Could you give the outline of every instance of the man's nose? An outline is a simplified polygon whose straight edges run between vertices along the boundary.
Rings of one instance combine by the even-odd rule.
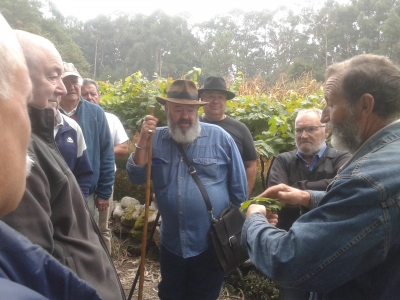
[[[67,90],[63,82],[63,81],[59,80],[61,81],[58,83],[57,82],[56,92],[57,96],[63,96],[67,94]]]
[[[320,121],[322,124],[327,123],[330,121],[329,112],[329,108],[327,108],[326,105],[322,112],[321,116]]]
[[[304,137],[308,137],[309,134],[306,129],[303,129],[301,135],[302,139]]]

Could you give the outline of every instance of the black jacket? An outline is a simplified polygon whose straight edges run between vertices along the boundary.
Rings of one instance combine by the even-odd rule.
[[[273,186],[282,183],[303,190],[313,190],[324,191],[328,185],[336,175],[339,169],[351,156],[349,153],[338,151],[328,146],[323,155],[318,161],[313,171],[309,171],[302,160],[296,156],[296,150],[279,154],[274,160],[270,168],[267,180],[267,187]],[[279,217],[277,227],[282,229],[289,230],[291,226],[300,215],[300,207],[287,205],[278,213]]]
[[[21,202],[16,210],[3,218],[4,222],[27,237],[31,242],[38,244],[64,265],[70,268],[80,278],[86,281],[94,287],[102,298],[110,300],[126,299],[114,266],[97,226],[91,216],[78,184],[73,174],[61,156],[54,141],[53,131],[54,119],[52,109],[39,110],[29,106],[29,112],[32,128],[32,133],[28,151],[34,162],[31,173],[27,180],[26,190]]]

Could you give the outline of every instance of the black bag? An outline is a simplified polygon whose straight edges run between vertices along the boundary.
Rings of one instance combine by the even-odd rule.
[[[189,168],[189,172],[198,186],[205,202],[207,209],[211,216],[212,220],[212,225],[209,233],[216,257],[216,260],[220,270],[227,274],[231,272],[248,259],[247,249],[241,246],[241,232],[245,218],[238,208],[231,204],[229,207],[223,210],[216,220],[213,216],[213,211],[211,203],[206,190],[203,185],[196,172],[196,169],[190,164],[181,144],[177,144],[178,148],[182,155],[185,162]]]
[[[238,208],[232,205],[230,207],[223,210],[218,218],[213,221],[210,232],[209,232],[219,267],[226,275],[233,271],[244,262],[249,259],[247,249],[241,246],[241,232],[245,218]]]

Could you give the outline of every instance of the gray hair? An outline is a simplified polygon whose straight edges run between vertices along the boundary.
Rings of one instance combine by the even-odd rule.
[[[310,109],[301,109],[298,113],[296,117],[295,122],[296,123],[299,117],[306,114],[312,113],[316,114],[320,119],[322,115],[322,110],[316,108],[312,108]]]
[[[83,81],[82,86],[89,85],[91,84],[95,86],[98,93],[100,95],[99,87],[98,83],[94,80],[89,78],[84,78]]]
[[[26,71],[27,69],[25,58],[22,51],[15,34],[1,14],[0,15],[0,99],[7,99],[11,98],[12,88],[12,83],[15,79],[15,73],[21,69]]]
[[[339,76],[340,81],[337,92],[341,94],[346,100],[348,108],[352,108],[362,95],[369,94],[373,96],[374,100],[374,105],[373,112],[378,116],[384,119],[398,118],[400,114],[400,68],[391,61],[383,56],[368,54],[362,54],[353,57],[343,62],[331,65],[327,70],[325,75],[326,80],[335,75]]]

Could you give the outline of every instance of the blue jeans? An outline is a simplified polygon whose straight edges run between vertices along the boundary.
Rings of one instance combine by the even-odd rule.
[[[209,249],[196,256],[188,258],[183,258],[172,253],[161,245],[160,250],[160,266],[162,279],[158,286],[158,295],[161,300],[213,300],[217,299],[220,293],[224,278],[224,275],[217,267],[212,249]]]

